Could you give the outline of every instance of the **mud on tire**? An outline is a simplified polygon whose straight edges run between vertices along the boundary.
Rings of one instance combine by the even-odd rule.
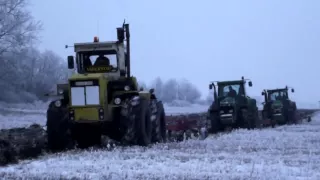
[[[145,146],[149,145],[151,143],[151,139],[152,127],[150,116],[151,114],[149,104],[147,100],[143,98],[137,96],[132,99],[126,102],[126,103],[123,108],[123,111],[127,111],[123,114],[127,114],[122,118],[126,126],[126,130],[122,140],[123,143],[127,144]]]
[[[150,103],[151,109],[151,113],[152,131],[152,140],[151,138],[152,143],[161,142],[166,142],[166,130],[165,117],[165,113],[163,105],[161,101],[153,100]]]
[[[68,113],[67,108],[61,107],[63,108],[59,108],[55,107],[54,102],[51,102],[47,111],[47,123],[46,121],[47,128],[48,148],[49,150],[56,151],[64,150],[73,147],[73,143],[70,132],[70,128],[68,120]]]

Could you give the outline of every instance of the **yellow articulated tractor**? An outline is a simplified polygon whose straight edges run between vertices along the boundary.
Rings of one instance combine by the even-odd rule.
[[[77,73],[73,74],[68,80],[68,84],[61,84],[57,85],[57,92],[60,98],[50,103],[47,112],[47,130],[48,146],[50,150],[62,150],[75,147],[75,145],[81,148],[97,145],[101,143],[101,136],[104,135],[116,141],[129,145],[135,145],[146,146],[152,143],[166,141],[165,113],[163,103],[157,99],[154,93],[154,88],[147,91],[139,88],[135,77],[131,76],[130,69],[130,41],[129,24],[124,23],[122,27],[117,28],[117,41],[99,42],[98,37],[94,37],[94,41],[85,43],[74,43],[75,56],[68,56],[68,69],[76,69]]]

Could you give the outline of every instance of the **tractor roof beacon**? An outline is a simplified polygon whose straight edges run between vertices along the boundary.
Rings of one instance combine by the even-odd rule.
[[[68,148],[76,144],[80,147],[87,147],[101,143],[101,135],[105,135],[117,141],[129,144],[140,145],[145,145],[166,140],[165,127],[165,114],[162,102],[158,100],[154,94],[154,88],[146,92],[138,89],[137,79],[131,75],[130,66],[130,39],[129,24],[124,23],[122,27],[117,28],[117,41],[110,41],[100,42],[98,37],[94,37],[94,42],[76,43],[74,45],[76,68],[74,61],[74,56],[68,56],[68,69],[76,69],[77,73],[74,73],[68,80],[68,84],[61,84],[57,85],[57,92],[62,95],[61,99],[51,102],[47,111],[47,121],[48,143],[50,149],[55,150],[60,150]],[[97,56],[94,63],[92,57]]]

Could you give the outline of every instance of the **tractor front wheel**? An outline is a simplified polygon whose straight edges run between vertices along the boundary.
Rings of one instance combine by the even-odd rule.
[[[150,116],[151,114],[150,110],[149,103],[145,98],[139,97],[136,96],[127,103],[124,107],[127,114],[125,118],[126,122],[126,131],[123,137],[123,142],[127,144],[144,146],[148,146],[151,142],[152,125]]]
[[[211,126],[210,128],[210,132],[214,134],[219,132],[222,128],[220,123],[218,114],[215,112],[210,112],[209,110],[208,114],[209,112],[209,118]]]
[[[72,139],[70,129],[70,124],[68,121],[68,112],[66,107],[57,107],[55,106],[55,102],[51,102],[47,111],[47,120],[46,124],[47,126],[47,133],[48,149],[52,151],[61,151],[66,149],[70,149],[74,147],[74,142]]]

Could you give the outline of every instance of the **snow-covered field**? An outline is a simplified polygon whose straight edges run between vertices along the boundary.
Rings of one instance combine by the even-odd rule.
[[[46,111],[47,106],[48,108],[48,103],[44,103],[38,102],[37,103],[29,104],[1,104],[0,102],[0,129],[6,129],[16,127],[24,127],[29,126],[34,123],[35,123],[39,124],[43,126],[45,125]],[[208,106],[204,105],[191,105],[187,107],[174,107],[166,105],[165,106],[165,110],[167,115],[174,115],[184,113],[193,113],[206,112],[208,108]]]
[[[148,148],[138,147],[117,147],[112,150],[94,150],[83,151],[75,150],[60,154],[46,155],[34,160],[22,161],[18,164],[0,168],[0,179],[113,179],[117,180],[124,179],[224,179],[282,179],[303,179],[316,180],[320,179],[320,113],[317,113],[311,122],[300,125],[284,126],[253,131],[239,130],[227,134],[211,136],[204,140],[190,140],[179,143],[158,144]],[[28,126],[33,123],[45,124],[45,104],[24,106],[0,106],[0,116],[1,124],[0,129],[5,128]],[[193,105],[189,107],[174,107],[164,106],[168,114],[202,112],[206,111],[208,106]]]
[[[283,126],[281,127],[250,131],[246,130],[240,130],[218,136],[211,136],[202,141],[198,140],[190,140],[179,143],[174,143],[158,144],[148,148],[136,147],[119,147],[109,151],[105,150],[83,151],[76,150],[60,154],[51,155],[47,155],[35,160],[22,161],[19,164],[6,167],[0,169],[0,177],[4,179],[101,179],[113,179],[117,180],[124,179],[209,179],[263,179],[269,180],[302,179],[316,180],[320,179],[320,114],[317,114],[310,123],[306,123],[301,125]]]

